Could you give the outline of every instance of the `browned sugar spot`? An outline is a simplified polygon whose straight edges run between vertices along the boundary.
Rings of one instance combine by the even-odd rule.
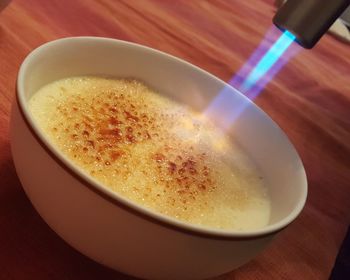
[[[155,163],[158,171],[157,174],[158,178],[167,178],[167,183],[166,187],[175,190],[181,198],[179,201],[186,204],[190,200],[196,200],[199,194],[203,194],[209,191],[213,191],[216,187],[214,178],[209,167],[205,165],[206,160],[205,155],[192,152],[189,155],[188,151],[172,147],[166,146],[160,151],[151,156]]]
[[[112,161],[115,161],[121,157],[125,154],[125,152],[120,150],[115,150],[110,153],[110,157]]]

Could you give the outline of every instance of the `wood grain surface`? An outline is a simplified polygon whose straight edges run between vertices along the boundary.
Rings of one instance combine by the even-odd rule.
[[[0,279],[133,279],[93,262],[71,248],[50,229],[35,211],[26,196],[16,175],[10,151],[9,124],[11,105],[15,95],[15,85],[18,69],[25,56],[34,48],[48,41],[62,37],[86,35],[111,37],[138,43],[158,49],[182,58],[212,73],[227,82],[240,68],[258,45],[271,25],[271,20],[274,14],[273,1],[210,0],[122,0],[13,0],[0,13]],[[260,106],[275,120],[288,135],[298,151],[304,163],[308,178],[309,194],[305,209],[295,222],[278,235],[270,247],[249,263],[237,270],[217,279],[328,279],[350,220],[350,47],[326,34],[314,49],[300,51],[283,69],[265,89],[255,101]]]

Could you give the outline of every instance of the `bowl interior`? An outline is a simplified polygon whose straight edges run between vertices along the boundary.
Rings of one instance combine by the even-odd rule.
[[[180,102],[187,104],[200,111],[207,110],[212,119],[247,150],[261,169],[268,182],[268,187],[271,200],[271,216],[269,224],[263,231],[272,231],[282,228],[294,219],[302,209],[306,200],[307,186],[305,172],[301,161],[296,151],[282,130],[260,109],[237,91],[212,75],[192,65],[174,57],[149,48],[130,43],[111,39],[88,37],[78,37],[62,39],[48,43],[33,51],[26,59],[21,67],[18,79],[18,100],[26,118],[35,131],[40,135],[26,108],[27,101],[41,87],[51,82],[65,77],[87,75],[105,75],[119,77],[133,77],[141,80],[162,94],[166,95]]]

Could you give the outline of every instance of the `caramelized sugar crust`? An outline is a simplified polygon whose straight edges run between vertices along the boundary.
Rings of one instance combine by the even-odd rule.
[[[31,100],[31,110],[41,127],[53,143],[69,158],[86,172],[112,190],[134,201],[163,214],[193,223],[220,228],[244,229],[238,213],[243,211],[258,212],[250,209],[253,203],[260,209],[267,209],[268,202],[261,178],[253,164],[239,148],[235,146],[219,131],[197,113],[154,92],[142,83],[132,79],[112,79],[97,77],[78,77],[58,81],[43,88]],[[266,224],[268,220],[267,210],[262,215],[262,224]]]

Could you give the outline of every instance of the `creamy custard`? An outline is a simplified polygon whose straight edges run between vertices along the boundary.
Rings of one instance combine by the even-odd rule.
[[[73,77],[53,82],[43,87],[30,99],[29,106],[31,113],[37,124],[53,145],[80,168],[109,189],[143,206],[165,215],[193,224],[222,229],[245,230],[260,228],[268,224],[270,212],[270,203],[263,178],[255,164],[243,150],[224,135],[212,124],[198,113],[155,92],[139,81],[131,79],[115,79],[100,77]]]

